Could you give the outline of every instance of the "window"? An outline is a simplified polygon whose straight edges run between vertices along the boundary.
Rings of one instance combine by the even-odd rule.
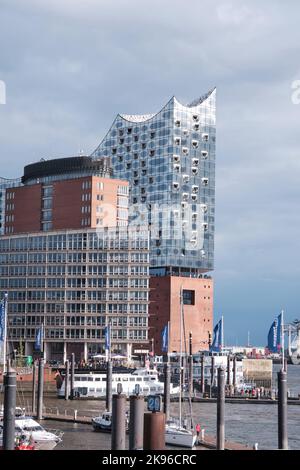
[[[183,304],[186,305],[195,305],[195,291],[193,290],[187,290],[183,289]]]

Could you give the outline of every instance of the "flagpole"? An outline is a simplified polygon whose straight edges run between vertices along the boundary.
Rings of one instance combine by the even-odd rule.
[[[282,309],[281,313],[282,317],[281,326],[281,336],[282,354],[282,370],[285,370],[284,357],[284,312]]]
[[[170,334],[170,321],[168,321],[168,325],[167,329],[168,335],[167,350],[167,363],[169,363],[170,362],[169,351]]]
[[[221,353],[223,352],[224,342],[224,321],[223,316],[222,314],[221,321],[222,328],[221,343]]]
[[[109,356],[109,360],[111,361],[111,346],[112,348],[111,339],[111,322],[109,322],[109,348],[108,352]]]
[[[43,354],[42,353],[42,357],[45,359],[44,343],[44,322],[43,320],[41,327],[41,346],[42,350],[41,350]]]
[[[179,366],[180,364],[179,370],[180,374],[179,379],[179,425],[181,428],[182,422],[182,405],[181,401],[182,395],[182,332],[183,302],[183,290],[181,285],[180,292],[180,354],[179,359],[180,357]]]
[[[7,307],[8,299],[8,295],[7,291],[4,295],[4,326],[3,345],[3,373],[7,372],[6,371],[6,366],[7,344],[7,314],[8,309]]]

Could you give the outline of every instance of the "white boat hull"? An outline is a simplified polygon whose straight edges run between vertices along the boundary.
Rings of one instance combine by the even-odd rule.
[[[196,436],[193,434],[188,432],[184,433],[181,430],[177,429],[166,429],[165,436],[165,442],[166,444],[180,447],[193,448],[196,442]]]

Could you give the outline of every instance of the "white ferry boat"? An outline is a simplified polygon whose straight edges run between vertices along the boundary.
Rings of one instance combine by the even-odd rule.
[[[129,396],[135,393],[136,385],[139,385],[139,393],[144,396],[153,395],[162,395],[164,392],[164,383],[159,381],[157,371],[148,369],[138,369],[130,373],[112,373],[112,392],[117,394],[117,385],[122,384],[122,393]],[[74,389],[75,397],[80,398],[98,398],[106,396],[106,373],[91,373],[75,373],[74,378]],[[63,398],[65,397],[65,379],[57,393],[58,397]],[[170,393],[173,395],[179,393],[179,387],[171,385]]]

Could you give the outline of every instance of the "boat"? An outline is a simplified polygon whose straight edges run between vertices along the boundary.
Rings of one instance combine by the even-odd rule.
[[[33,418],[29,416],[23,415],[25,416],[15,416],[15,429],[16,445],[26,445],[26,442],[33,446],[35,450],[50,450],[54,449],[59,442],[61,442],[62,432],[55,431],[51,432],[45,429],[37,422]],[[0,447],[2,446],[3,426],[3,419],[0,422]],[[25,444],[22,443],[25,441]]]
[[[183,426],[178,422],[171,420],[172,421],[167,421],[165,429],[165,443],[168,445],[172,445],[182,447],[192,448],[195,446],[197,437],[192,430],[189,430]]]
[[[94,430],[97,431],[105,431],[110,432],[111,430],[111,425],[112,413],[107,411],[105,411],[99,416],[92,418],[92,425]],[[126,412],[126,413],[126,428],[127,430],[129,425],[128,412]]]
[[[164,383],[159,381],[158,372],[151,369],[144,368],[135,370],[131,373],[112,373],[112,392],[117,394],[117,385],[122,384],[122,393],[128,396],[136,393],[136,385],[139,385],[139,393],[145,396],[152,395],[162,395],[164,392]],[[74,374],[74,394],[76,398],[100,398],[106,396],[106,373],[91,373],[82,373]],[[58,398],[65,398],[65,379],[57,393]],[[171,385],[171,395],[178,394],[179,387]]]
[[[100,430],[105,431],[111,431],[111,419],[112,413],[110,412],[105,411],[102,415],[92,418],[92,425],[94,430],[96,431]]]

